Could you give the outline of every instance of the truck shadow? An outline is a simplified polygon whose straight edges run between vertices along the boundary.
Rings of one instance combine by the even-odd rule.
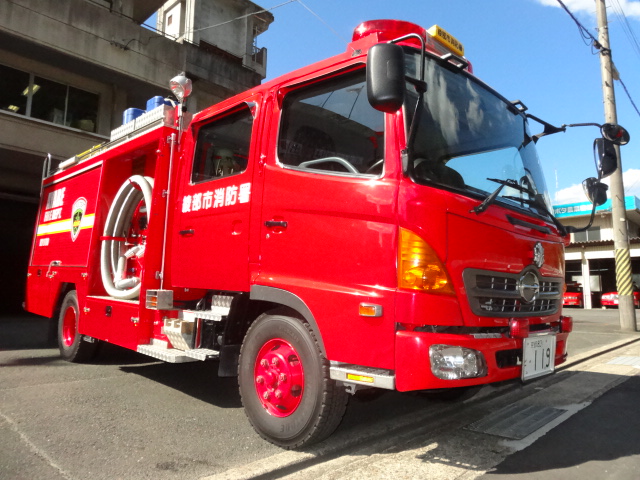
[[[0,350],[44,349],[47,348],[57,347],[56,340],[55,323],[50,319],[24,312],[20,312],[12,315],[0,317]]]
[[[121,371],[138,375],[176,390],[207,403],[223,408],[238,408],[242,407],[236,378],[222,378],[217,375],[218,365],[217,361],[183,363],[173,364],[156,362],[144,365],[131,365],[119,367]]]
[[[640,396],[640,377],[634,376],[597,398],[593,403],[574,415],[527,448],[510,456],[481,478],[492,479],[502,475],[530,474],[526,478],[551,478],[554,474],[551,470],[558,470],[557,477],[575,478],[607,478],[613,471],[621,475],[617,478],[638,478],[638,456],[640,452],[640,412],[637,406],[637,400]],[[567,476],[559,470],[582,467]],[[537,472],[547,472],[539,476],[529,476]],[[571,473],[570,469],[561,471]]]

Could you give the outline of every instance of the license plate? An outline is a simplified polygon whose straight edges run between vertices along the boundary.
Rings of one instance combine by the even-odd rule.
[[[543,336],[536,336],[525,338],[523,342],[522,381],[525,381],[552,373],[554,370],[555,358],[556,340],[555,335],[545,335]]]

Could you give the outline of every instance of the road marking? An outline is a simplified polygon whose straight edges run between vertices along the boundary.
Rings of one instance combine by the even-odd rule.
[[[41,458],[50,466],[54,469],[64,478],[68,480],[73,480],[73,477],[62,469],[49,455],[39,448],[21,431],[13,420],[0,411],[0,415],[7,423],[12,431],[14,431],[27,446],[34,453]]]

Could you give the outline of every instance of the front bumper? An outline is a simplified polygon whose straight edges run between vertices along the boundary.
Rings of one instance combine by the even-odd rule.
[[[512,338],[505,334],[498,337],[491,336],[432,333],[403,330],[396,332],[396,390],[405,391],[459,387],[485,384],[520,378],[523,342],[522,338]],[[487,374],[481,377],[457,380],[444,380],[436,377],[431,370],[429,351],[430,346],[439,344],[445,344],[480,351],[486,360]],[[555,333],[556,339],[556,345],[555,366],[559,365],[567,359],[566,344],[569,333],[565,332]]]

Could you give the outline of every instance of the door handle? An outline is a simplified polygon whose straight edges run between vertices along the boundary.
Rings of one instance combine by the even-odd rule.
[[[192,229],[188,229],[186,230],[182,230],[178,232],[181,235],[192,235],[194,234],[194,230]]]
[[[269,228],[277,227],[286,228],[287,228],[288,223],[285,221],[279,221],[272,220],[268,221],[265,221],[264,225]]]

